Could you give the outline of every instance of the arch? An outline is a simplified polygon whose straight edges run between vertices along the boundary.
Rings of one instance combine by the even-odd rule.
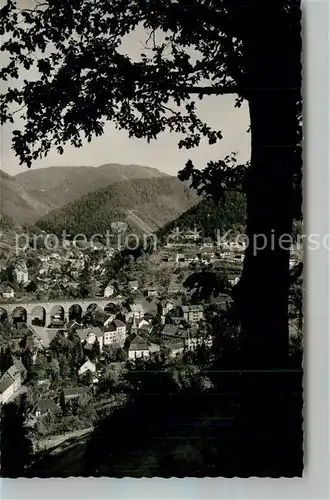
[[[57,304],[51,308],[50,313],[50,327],[60,327],[64,325],[65,319],[65,313],[64,309],[61,305]]]
[[[96,303],[91,303],[87,306],[86,311],[86,313],[94,311],[94,310],[99,308],[99,305]]]
[[[46,312],[45,308],[41,305],[38,305],[31,309],[31,323],[32,325],[41,326],[46,326]]]
[[[68,317],[69,321],[72,320],[80,321],[82,317],[83,313],[83,311],[81,305],[77,304],[73,304],[69,307],[68,312]]]
[[[20,323],[27,323],[28,317],[27,310],[24,308],[26,307],[18,306],[14,308],[12,314],[12,321],[14,325],[16,325]]]
[[[0,323],[4,323],[4,322],[8,321],[9,317],[8,312],[5,308],[1,307],[0,308]]]
[[[108,302],[104,307],[104,312],[109,313],[114,313],[118,312],[119,308],[118,304],[113,302]]]

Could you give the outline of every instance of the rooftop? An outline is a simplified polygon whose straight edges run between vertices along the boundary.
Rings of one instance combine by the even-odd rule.
[[[13,382],[10,378],[6,378],[0,381],[0,394],[3,394],[13,383]]]
[[[87,394],[85,393],[89,392],[89,387],[74,387],[76,388],[64,389],[63,388],[63,393],[64,397],[71,397],[78,396],[81,394]]]
[[[131,342],[129,348],[129,350],[149,350],[149,347],[147,341],[141,337],[137,335]]]
[[[116,327],[119,328],[117,327],[122,327],[126,326],[125,323],[118,319],[115,319],[113,322]]]
[[[182,308],[183,312],[203,312],[203,306],[199,304],[195,305],[183,305]]]
[[[165,324],[161,333],[163,335],[174,336],[178,335],[178,334],[180,330],[177,326],[169,324]]]
[[[51,411],[52,413],[57,414],[61,413],[61,409],[53,400],[49,399],[42,399],[40,400],[39,400],[36,406],[36,411],[40,411],[42,414],[48,412],[46,411]]]

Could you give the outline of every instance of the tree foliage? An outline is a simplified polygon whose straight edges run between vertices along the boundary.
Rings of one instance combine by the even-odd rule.
[[[188,2],[165,0],[135,2],[78,0],[67,2],[36,2],[33,9],[21,9],[16,0],[8,0],[1,10],[0,34],[5,35],[2,47],[7,59],[0,72],[0,78],[10,82],[0,101],[0,122],[14,121],[14,112],[25,118],[24,128],[13,132],[13,147],[21,163],[31,166],[33,160],[45,156],[53,146],[61,154],[66,144],[82,147],[84,137],[88,140],[103,133],[105,121],[110,120],[119,128],[127,130],[130,137],[156,139],[164,130],[179,133],[179,148],[197,147],[203,139],[213,145],[222,138],[221,127],[213,128],[199,114],[198,103],[205,96],[235,95],[235,105],[240,106],[245,99],[249,105],[251,128],[251,161],[245,165],[237,165],[232,155],[207,164],[203,172],[189,161],[179,177],[190,181],[199,192],[218,200],[225,190],[241,190],[246,193],[246,233],[251,242],[256,234],[275,235],[275,249],[269,244],[255,256],[251,245],[246,252],[242,277],[235,295],[241,319],[246,358],[252,363],[283,364],[288,349],[288,252],[280,248],[278,241],[282,234],[291,233],[293,218],[301,217],[301,69],[300,4],[298,0],[222,0]],[[139,33],[148,38],[145,47],[133,54],[126,50],[126,40]],[[22,86],[15,84],[21,73],[21,68],[38,70],[38,78],[24,79]],[[267,301],[261,309],[260,300],[265,297]]]

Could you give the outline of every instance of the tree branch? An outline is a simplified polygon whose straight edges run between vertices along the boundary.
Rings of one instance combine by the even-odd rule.
[[[211,95],[237,94],[242,90],[235,86],[220,87],[208,86],[204,87],[184,86],[173,86],[169,85],[169,89],[174,91],[192,94]]]

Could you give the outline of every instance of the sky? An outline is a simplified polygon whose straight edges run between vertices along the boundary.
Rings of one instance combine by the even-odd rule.
[[[234,107],[234,99],[230,96],[213,97],[203,98],[200,108],[200,115],[222,131],[223,139],[211,147],[205,141],[197,148],[186,150],[179,150],[177,146],[179,138],[175,133],[165,132],[157,139],[149,144],[143,139],[130,139],[127,132],[122,130],[116,130],[110,122],[106,126],[103,136],[94,138],[90,143],[86,141],[83,147],[77,148],[67,145],[63,155],[59,155],[56,150],[51,151],[46,158],[33,163],[32,169],[54,166],[97,166],[107,163],[133,164],[144,165],[157,168],[169,174],[174,175],[183,167],[188,159],[193,160],[197,168],[203,168],[209,160],[221,160],[227,153],[237,152],[239,160],[245,161],[249,158],[250,150],[250,136],[247,132],[249,124],[249,118],[247,104],[238,109]],[[26,166],[21,166],[11,147],[12,130],[17,127],[7,123],[1,130],[1,159],[0,168],[11,175],[28,170]]]
[[[53,166],[97,166],[107,163],[136,164],[154,167],[174,176],[190,158],[198,168],[204,168],[209,160],[217,161],[232,152],[237,152],[238,159],[243,162],[249,160],[250,150],[250,135],[247,131],[249,127],[249,116],[247,103],[243,103],[242,108],[234,108],[234,96],[228,95],[222,96],[208,96],[198,103],[198,108],[202,119],[215,128],[221,130],[223,139],[211,147],[205,140],[199,147],[188,150],[179,150],[177,145],[180,137],[174,133],[166,132],[158,136],[157,140],[148,144],[145,139],[133,139],[128,137],[128,132],[121,130],[116,130],[110,122],[106,124],[104,134],[99,137],[95,137],[89,144],[86,140],[82,148],[75,148],[69,145],[64,146],[64,155],[59,155],[55,149],[49,152],[47,157],[32,164],[32,169],[43,168]],[[16,123],[12,124],[7,123],[1,128],[0,143],[0,168],[12,175],[28,170],[26,166],[20,166],[18,159],[11,148],[12,132],[15,128],[21,128],[23,124],[21,120],[16,118]],[[123,51],[129,54],[133,58],[140,58],[141,44],[145,43],[146,35],[145,30],[138,28],[125,39],[122,45]],[[29,70],[28,79],[37,79],[38,72]],[[27,77],[27,73],[23,71],[20,77],[21,82]],[[31,0],[21,0],[25,5],[30,7]],[[1,91],[4,83],[1,82]]]

